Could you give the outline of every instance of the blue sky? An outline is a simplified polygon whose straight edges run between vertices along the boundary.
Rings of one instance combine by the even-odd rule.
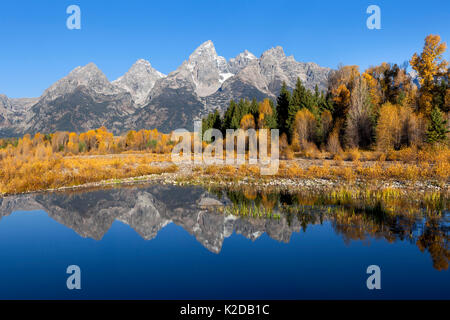
[[[139,58],[148,59],[155,68],[164,73],[175,70],[197,46],[207,40],[213,40],[218,54],[228,59],[247,49],[257,56],[273,46],[282,45],[287,55],[293,55],[299,61],[311,61],[323,66],[335,68],[339,63],[360,65],[362,69],[385,61],[401,63],[410,58],[413,53],[421,50],[425,36],[431,33],[440,35],[444,41],[450,42],[450,1],[444,0],[411,1],[349,0],[336,1],[264,0],[182,0],[147,1],[141,0],[115,1],[85,0],[78,1],[43,0],[39,1],[0,1],[0,92],[11,97],[24,97],[39,96],[43,90],[78,66],[94,61],[111,81],[123,74]],[[81,7],[81,30],[67,30],[66,25],[66,9],[71,3]],[[381,9],[381,30],[369,30],[366,26],[366,7],[376,3]],[[449,59],[448,50],[444,58]]]

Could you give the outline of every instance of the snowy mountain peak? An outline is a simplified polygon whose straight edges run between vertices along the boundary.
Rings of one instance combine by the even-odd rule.
[[[229,69],[230,72],[236,74],[247,66],[253,61],[257,61],[257,57],[255,56],[247,50],[245,50],[245,51],[241,53],[234,58],[231,58],[228,63]]]
[[[194,50],[187,60],[173,72],[166,76],[153,68],[149,61],[142,59],[137,60],[124,75],[111,83],[99,68],[93,63],[78,67],[48,88],[39,99],[11,99],[0,95],[0,137],[19,135],[26,133],[65,131],[85,131],[105,125],[115,133],[121,133],[125,130],[155,127],[166,132],[176,128],[191,127],[193,121],[216,109],[224,110],[231,99],[254,98],[260,101],[265,98],[276,98],[284,81],[290,89],[294,87],[298,77],[309,90],[318,85],[319,90],[325,90],[330,69],[321,67],[313,63],[296,62],[293,56],[286,56],[282,47],[275,47],[266,51],[258,58],[247,50],[243,51],[229,61],[218,55],[212,41],[206,41]]]
[[[166,76],[152,67],[149,61],[142,59],[140,59],[135,62],[127,72],[121,77],[112,82],[116,86],[125,90],[129,92],[137,105],[143,104],[149,93],[154,86],[157,80]]]
[[[225,58],[218,55],[212,41],[208,40],[202,44],[190,55],[188,61],[181,67],[186,69],[190,75],[191,80],[194,85],[196,93],[201,97],[207,96],[217,91],[221,84],[227,79],[233,75],[229,70],[228,64]]]
[[[247,50],[244,50],[244,52],[239,54],[238,56],[242,58],[252,60],[256,60],[257,58],[257,57]]]

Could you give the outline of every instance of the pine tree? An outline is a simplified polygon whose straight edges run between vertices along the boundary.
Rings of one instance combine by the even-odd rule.
[[[314,97],[315,101],[319,101],[320,95],[319,88],[318,90],[318,86],[316,83],[314,90]]]
[[[272,110],[272,114],[266,117],[266,125],[268,129],[276,129],[278,128],[277,119],[278,119],[276,109],[272,100],[269,100],[269,104],[270,104]]]
[[[223,121],[222,126],[222,130],[224,134],[225,132],[225,130],[228,129],[232,129],[231,124],[234,114],[236,111],[237,106],[235,101],[233,100],[231,100],[229,106],[225,112]]]
[[[277,128],[277,120],[276,113],[274,109],[272,100],[271,100],[267,98],[264,101],[259,104],[258,113],[258,128],[261,129],[273,129]]]
[[[300,108],[304,102],[307,89],[304,87],[300,79],[301,78],[297,78],[297,81],[294,89],[292,93],[291,101],[290,101],[292,106],[296,106]]]
[[[217,109],[214,113],[210,113],[207,117],[202,119],[202,136],[204,136],[204,134],[207,130],[212,128],[216,129],[221,130],[222,126],[222,123],[219,111]],[[206,141],[210,141],[210,137],[206,137],[205,139]]]
[[[291,138],[294,128],[295,117],[298,111],[304,108],[313,113],[316,117],[320,114],[317,109],[319,96],[318,87],[316,86],[316,90],[314,94],[309,90],[304,87],[300,79],[298,77],[297,82],[292,94],[289,105],[287,126],[288,132],[288,137],[291,142]]]
[[[429,143],[444,142],[447,138],[447,133],[449,132],[446,126],[447,121],[443,119],[442,113],[440,112],[439,108],[435,106],[432,111],[430,115],[430,124],[427,131],[427,142]]]
[[[277,99],[277,104],[276,108],[277,118],[278,129],[280,130],[280,134],[284,133],[288,134],[288,127],[289,107],[290,101],[291,99],[289,90],[288,90],[285,82],[284,81],[279,95]]]
[[[253,115],[254,119],[258,119],[259,114],[258,113],[259,105],[256,99],[257,98],[253,98],[250,105],[249,109],[249,113],[251,113]]]
[[[250,102],[247,100],[241,99],[237,105],[232,116],[230,127],[226,129],[236,129],[240,128],[240,123],[243,116],[249,113],[250,106]]]

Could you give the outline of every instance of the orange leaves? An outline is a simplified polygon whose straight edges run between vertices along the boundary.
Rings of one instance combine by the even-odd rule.
[[[329,91],[331,92],[333,100],[336,105],[335,108],[337,118],[345,118],[350,102],[351,97],[351,93],[355,79],[360,77],[358,66],[340,66],[338,70],[334,71],[330,76],[329,81]]]
[[[428,115],[431,113],[433,100],[432,91],[435,87],[438,80],[437,78],[448,72],[448,62],[442,57],[447,47],[445,42],[440,43],[441,39],[439,35],[428,35],[425,39],[425,43],[421,55],[415,53],[410,61],[412,67],[418,74],[421,86],[420,90],[419,105],[421,111]]]
[[[119,178],[130,177],[161,172],[166,172],[166,169],[155,168],[149,164],[155,162],[170,161],[170,153],[173,147],[170,136],[154,130],[131,131],[124,136],[115,136],[104,127],[79,134],[72,132],[58,132],[47,135],[37,133],[33,138],[28,134],[17,140],[0,140],[0,193],[8,192],[15,193],[26,191],[44,189],[96,181],[113,177]],[[86,158],[75,156],[88,153],[91,155],[129,152],[130,153],[142,153],[146,151],[157,152],[165,156],[146,154],[140,157],[139,162],[132,155],[122,156],[113,156],[106,160],[100,157]]]
[[[362,76],[368,87],[369,93],[371,100],[372,103],[376,106],[377,106],[381,103],[382,99],[379,85],[376,79],[366,72],[365,71],[362,75]]]
[[[0,193],[15,193],[64,187],[78,185],[91,182],[96,182],[113,179],[120,179],[167,172],[174,172],[178,169],[174,166],[152,165],[153,157],[148,155],[138,156],[119,156],[111,157],[107,156],[87,157],[67,157],[53,156],[45,158],[38,158],[18,159],[14,157],[8,157],[1,160],[0,181]]]
[[[259,106],[258,110],[260,114],[268,115],[272,115],[273,113],[273,112],[272,108],[270,104],[270,100],[266,98],[266,99],[262,100],[264,101],[260,103]]]
[[[299,144],[300,148],[304,149],[308,142],[312,142],[314,140],[316,129],[317,123],[316,125],[316,120],[313,114],[306,108],[303,108],[297,112],[295,116],[294,125],[293,140],[297,140],[298,144]]]
[[[241,129],[246,130],[251,128],[254,129],[255,127],[255,122],[254,118],[252,114],[245,114],[241,120],[240,125]]]
[[[333,91],[333,100],[336,106],[336,111],[337,117],[342,118],[344,118],[348,111],[348,108],[350,104],[351,95],[350,91],[345,84],[341,83],[337,88],[337,89]]]
[[[380,116],[376,130],[377,139],[377,146],[379,150],[383,151],[387,151],[393,149],[396,144],[399,140],[400,134],[400,123],[398,110],[398,106],[393,105],[390,103],[386,103],[381,107],[380,112]]]
[[[62,153],[68,155],[74,155],[86,153],[95,154],[102,154],[119,153],[129,151],[150,151],[160,153],[170,153],[174,145],[170,140],[170,136],[166,134],[160,133],[156,130],[141,130],[137,132],[132,130],[123,136],[115,136],[104,127],[98,129],[79,134],[72,132],[57,132],[50,135],[44,135],[38,132],[32,140],[30,135],[26,135],[21,139],[17,139],[17,147],[11,147],[15,143],[8,140],[0,140],[0,148],[6,149],[18,156],[31,156],[36,155],[40,157],[50,154],[47,146],[50,146],[50,153]]]
[[[376,136],[377,146],[380,151],[388,151],[394,149],[399,149],[403,146],[417,146],[423,141],[424,131],[423,119],[422,119],[414,114],[411,108],[405,106],[393,105],[390,103],[384,103],[380,110],[380,116],[376,130]]]
[[[257,120],[258,122],[258,128],[266,128],[268,127],[267,120],[268,117],[273,115],[273,110],[269,99],[265,98],[259,105],[258,109],[259,115]]]

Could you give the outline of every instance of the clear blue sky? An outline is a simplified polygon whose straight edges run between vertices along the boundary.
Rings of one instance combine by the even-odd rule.
[[[181,0],[145,0],[112,1],[88,0],[69,1],[57,0],[23,1],[0,1],[0,92],[11,97],[39,96],[43,90],[78,66],[94,61],[111,81],[126,72],[135,60],[142,58],[149,60],[154,67],[165,74],[178,67],[198,45],[207,40],[213,41],[219,54],[228,59],[247,49],[258,56],[270,47],[282,45],[287,55],[294,55],[298,61],[311,61],[323,66],[335,68],[339,63],[359,65],[362,69],[385,61],[400,63],[410,58],[413,53],[421,50],[425,36],[431,33],[440,35],[446,43],[450,41],[450,0],[407,1],[353,0],[330,1],[272,0]],[[72,4],[80,5],[81,10],[82,30],[68,30],[66,26],[66,8]],[[366,9],[371,3],[381,7],[381,30],[370,30],[366,28]],[[448,50],[444,56],[449,59]]]

